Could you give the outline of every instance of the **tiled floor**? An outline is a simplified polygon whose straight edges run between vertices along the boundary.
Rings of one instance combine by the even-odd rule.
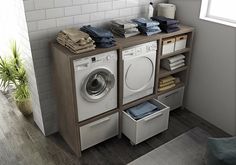
[[[119,165],[126,164],[132,161],[154,149],[195,127],[199,127],[215,137],[227,136],[227,134],[188,111],[186,110],[176,110],[171,113],[170,118],[169,129],[166,131],[136,146],[131,146],[128,139],[124,136],[120,139],[115,137],[91,148],[86,150],[82,153],[82,157],[78,159],[67,146],[59,134],[57,133],[48,137],[44,137],[32,120],[32,117],[28,119],[24,118],[14,105],[12,105],[0,92],[0,164],[3,165],[69,165],[76,164],[95,165],[99,164],[104,165]]]

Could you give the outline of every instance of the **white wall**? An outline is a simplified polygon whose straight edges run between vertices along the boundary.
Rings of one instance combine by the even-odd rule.
[[[131,18],[144,15],[149,2],[146,0],[24,0],[25,12],[28,26],[32,52],[39,96],[40,100],[41,110],[38,110],[42,115],[44,126],[46,136],[47,135],[57,131],[56,103],[54,97],[55,97],[52,90],[53,85],[51,77],[51,61],[48,43],[50,40],[55,39],[57,33],[63,28],[72,26],[79,27],[85,24],[103,25],[111,19],[122,18]],[[166,1],[167,0],[153,0],[154,3]]]
[[[236,29],[231,27],[201,20],[199,18],[201,0],[169,0],[169,2],[177,5],[177,18],[184,24],[196,27],[195,39],[192,62],[192,66],[190,74],[190,80],[186,100],[186,105],[189,110],[193,112],[232,135],[236,135],[236,108],[235,104],[236,98],[236,49]]]
[[[2,2],[0,6],[0,23],[1,21],[0,30],[0,55],[3,56],[7,56],[11,55],[10,45],[11,41],[16,41],[17,47],[18,47],[21,54],[21,58],[23,59],[27,73],[28,77],[31,94],[33,109],[34,117],[35,121],[43,133],[44,129],[42,117],[40,110],[40,106],[38,92],[36,83],[35,74],[32,57],[29,40],[28,32],[27,28],[23,2],[22,0],[8,0],[3,2]]]

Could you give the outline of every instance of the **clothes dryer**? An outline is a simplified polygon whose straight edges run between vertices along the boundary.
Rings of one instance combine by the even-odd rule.
[[[156,61],[157,51],[156,53],[157,47],[157,41],[152,41],[154,42],[150,42],[125,49],[122,52],[122,57],[124,65],[123,87],[123,104],[125,104],[151,94],[154,93],[154,89]]]

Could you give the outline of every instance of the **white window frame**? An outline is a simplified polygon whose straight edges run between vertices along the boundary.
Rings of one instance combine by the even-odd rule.
[[[236,27],[236,22],[233,22],[229,20],[223,18],[217,17],[216,17],[209,15],[209,5],[211,0],[202,0],[200,14],[200,19],[217,23],[229,26]]]

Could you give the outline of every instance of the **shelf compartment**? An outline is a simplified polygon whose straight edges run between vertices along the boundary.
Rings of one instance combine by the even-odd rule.
[[[188,67],[186,66],[170,71],[166,70],[167,69],[160,68],[159,74],[159,78],[162,78],[173,74],[187,70]]]
[[[176,86],[172,88],[168,89],[164,91],[158,92],[158,96],[162,95],[169,92],[174,90],[185,86],[183,82],[179,82],[181,83],[176,84]]]
[[[175,52],[163,55],[160,56],[160,59],[163,59],[174,56],[179,54],[186,53],[190,51],[190,48],[186,48],[184,49],[183,49],[176,51]]]

